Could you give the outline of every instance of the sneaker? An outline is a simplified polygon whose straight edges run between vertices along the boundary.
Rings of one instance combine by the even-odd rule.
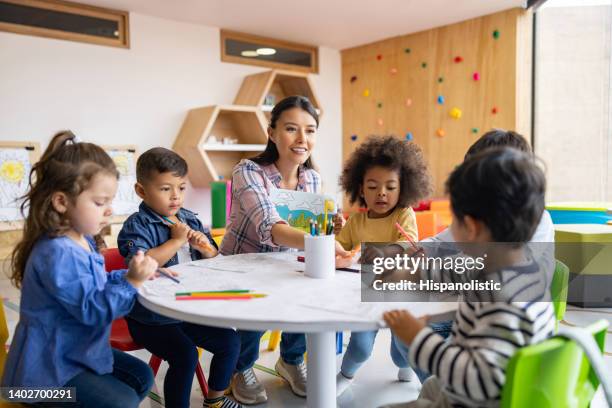
[[[203,404],[203,408],[243,408],[243,406],[236,402],[225,396],[213,399],[205,399]]]
[[[275,366],[276,372],[283,378],[288,381],[293,393],[301,397],[306,397],[307,372],[306,363],[304,362],[297,365],[286,364],[280,357]]]
[[[339,397],[352,385],[353,379],[354,378],[349,378],[343,375],[341,371],[337,374],[336,383],[336,396]]]
[[[400,382],[411,382],[414,371],[411,367],[406,367],[404,368],[399,368],[398,371],[397,377]]]
[[[234,398],[241,403],[249,405],[263,403],[267,401],[267,395],[265,389],[258,380],[252,367],[248,369],[234,374],[231,381],[231,388]]]

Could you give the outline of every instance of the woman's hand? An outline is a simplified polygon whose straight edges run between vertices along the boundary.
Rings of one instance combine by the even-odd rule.
[[[133,257],[130,262],[128,271],[126,275],[126,279],[130,284],[136,288],[138,288],[148,279],[154,276],[158,266],[158,263],[153,258],[146,255],[142,251],[138,251]]]
[[[426,316],[417,319],[409,312],[405,310],[394,310],[383,313],[383,318],[388,326],[399,339],[407,345],[410,345],[416,336],[426,325],[428,317]]]
[[[333,232],[334,236],[339,234],[346,223],[346,221],[342,215],[341,211],[339,208],[338,211],[334,216],[333,219]]]

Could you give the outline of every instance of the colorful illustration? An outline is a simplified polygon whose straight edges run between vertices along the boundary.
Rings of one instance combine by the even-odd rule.
[[[327,212],[328,222],[331,222],[331,218],[336,214],[337,208],[334,200],[331,196],[292,190],[276,189],[270,193],[270,198],[275,205],[278,213],[288,224],[309,234],[310,220],[314,220],[320,225],[324,224],[325,215]]]
[[[15,221],[23,219],[19,209],[21,202],[19,198],[23,196],[27,191],[30,171],[32,167],[30,160],[29,151],[22,147],[20,148],[0,148],[0,222],[6,222]]]
[[[136,181],[136,152],[125,150],[109,150],[108,153],[115,163],[120,174],[117,192],[113,204],[113,213],[117,215],[128,215],[137,211],[141,200],[136,194],[134,188]]]

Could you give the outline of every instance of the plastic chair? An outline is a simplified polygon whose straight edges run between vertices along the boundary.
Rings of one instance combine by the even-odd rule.
[[[556,329],[558,325],[558,322],[564,319],[567,303],[569,276],[569,269],[565,264],[558,260],[557,259],[554,274],[551,283],[551,296],[556,319]]]
[[[134,342],[129,332],[126,320],[123,318],[114,320],[111,328],[110,341],[111,347],[126,352],[143,349],[143,347]],[[101,252],[104,257],[106,271],[109,272],[119,269],[125,269],[125,263],[123,258],[117,248],[108,248]],[[208,396],[208,385],[199,359],[196,368],[196,376],[204,397]],[[152,354],[148,364],[153,371],[154,377],[156,376],[162,361],[161,358]],[[198,347],[198,356],[201,356],[201,351]]]
[[[437,220],[438,217],[436,212],[430,211],[421,211],[419,212],[415,212],[419,240],[420,240],[434,236],[437,232],[438,221]]]
[[[281,339],[281,330],[274,330],[270,332],[270,338],[269,336],[267,351],[274,351],[279,346]],[[336,354],[342,354],[343,348],[343,332],[336,332],[336,343],[337,347]]]
[[[577,408],[588,407],[599,385],[599,381],[582,350],[575,342],[561,337],[554,337],[540,343],[519,349],[509,361],[506,371],[506,381],[502,391],[500,408],[522,408],[527,407],[550,408]],[[601,351],[603,351],[608,323],[605,319],[592,324],[586,328],[593,336]]]

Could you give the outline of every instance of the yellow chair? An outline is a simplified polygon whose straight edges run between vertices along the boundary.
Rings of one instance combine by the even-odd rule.
[[[6,344],[9,336],[7,323],[4,311],[3,305],[0,297],[0,379],[2,378],[5,364],[7,356],[6,348]]]

